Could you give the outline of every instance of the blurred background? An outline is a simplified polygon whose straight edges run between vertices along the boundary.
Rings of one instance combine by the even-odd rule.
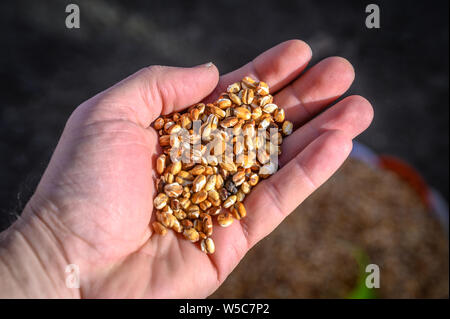
[[[397,297],[448,297],[448,233],[434,213],[436,204],[427,193],[433,188],[448,202],[449,184],[448,1],[376,1],[381,11],[381,29],[367,29],[365,7],[372,2],[358,1],[179,1],[71,1],[79,5],[81,13],[81,29],[67,29],[65,25],[67,1],[22,1],[0,2],[1,47],[0,56],[1,105],[0,110],[0,231],[14,221],[33,192],[48,162],[68,117],[77,105],[142,67],[154,64],[190,66],[213,61],[223,74],[241,66],[265,50],[285,40],[296,38],[306,41],[313,50],[313,64],[330,55],[346,57],[355,67],[356,79],[348,94],[360,94],[372,101],[376,116],[371,127],[357,139],[371,150],[373,156],[387,154],[400,158],[401,162],[384,157],[374,165],[350,159],[335,176],[291,215],[276,232],[260,243],[241,264],[214,297],[349,297],[368,296],[384,298]],[[382,276],[381,288],[374,295],[360,288],[362,266],[370,262],[380,265]],[[441,216],[449,209],[439,200]],[[248,276],[249,268],[257,267],[253,276]],[[343,195],[352,201],[342,202]],[[261,285],[261,276],[268,280]]]

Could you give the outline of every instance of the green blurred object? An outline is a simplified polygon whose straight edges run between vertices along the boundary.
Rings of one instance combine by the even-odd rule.
[[[365,283],[367,274],[365,270],[367,265],[370,263],[368,256],[363,250],[359,249],[355,251],[355,259],[357,260],[359,267],[359,276],[357,284],[355,288],[351,291],[347,297],[347,299],[376,299],[377,297],[374,288],[368,288]]]

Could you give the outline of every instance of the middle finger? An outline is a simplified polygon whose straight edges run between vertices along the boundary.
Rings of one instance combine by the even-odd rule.
[[[275,103],[284,109],[286,113],[286,118],[292,122],[298,127],[316,115],[328,105],[346,92],[351,85],[354,79],[354,70],[352,66],[346,59],[339,57],[331,57],[323,60],[316,64],[303,75],[277,93],[274,97]]]

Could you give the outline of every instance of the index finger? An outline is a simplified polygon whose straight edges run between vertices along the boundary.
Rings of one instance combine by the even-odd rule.
[[[271,89],[271,93],[274,93],[282,88],[298,77],[308,64],[312,56],[312,52],[309,46],[303,41],[295,39],[283,42],[275,46],[264,52],[248,63],[240,68],[236,70],[221,76],[218,84],[214,91],[208,96],[207,101],[211,101],[227,89],[228,85],[241,80],[244,76],[249,76],[258,80],[261,80],[267,83]]]

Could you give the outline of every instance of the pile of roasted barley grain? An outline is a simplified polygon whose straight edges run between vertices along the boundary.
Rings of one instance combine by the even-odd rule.
[[[433,214],[424,206],[419,195],[406,183],[391,172],[374,168],[355,159],[348,159],[342,168],[298,207],[283,223],[249,252],[218,290],[210,297],[215,298],[346,298],[357,285],[362,271],[355,256],[355,251],[364,251],[368,257],[368,262],[378,265],[380,269],[380,289],[373,289],[377,298],[449,298],[449,256],[448,235]]]
[[[246,208],[242,202],[261,178],[266,178],[275,173],[278,168],[278,157],[281,152],[281,144],[284,136],[292,134],[293,124],[286,120],[284,110],[273,103],[273,98],[266,83],[262,81],[258,82],[247,76],[242,81],[231,84],[216,102],[208,104],[199,103],[190,107],[184,112],[172,114],[158,118],[153,125],[160,135],[159,143],[164,152],[157,158],[156,169],[159,176],[156,185],[158,194],[154,200],[154,206],[156,210],[156,221],[151,225],[158,234],[165,235],[168,229],[172,229],[192,242],[200,242],[201,251],[212,254],[216,250],[211,236],[213,232],[213,216],[217,216],[219,226],[226,227],[246,216]]]

